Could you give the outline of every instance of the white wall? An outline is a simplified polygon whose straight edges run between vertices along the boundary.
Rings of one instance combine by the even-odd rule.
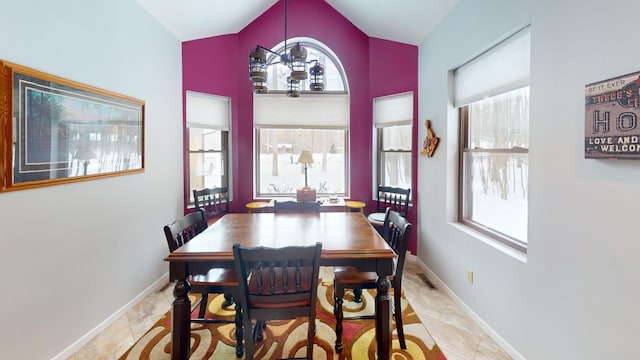
[[[0,194],[0,271],[3,289],[0,298],[0,359],[47,359],[63,352],[141,293],[168,271],[168,264],[162,261],[167,250],[161,227],[182,213],[182,136],[181,82],[181,43],[151,18],[135,0],[88,1],[78,0],[52,1],[22,0],[18,1],[0,0],[0,58],[59,76],[140,99],[146,101],[145,132],[145,173]]]
[[[640,333],[640,297],[637,266],[639,252],[637,203],[640,198],[640,161],[584,160],[584,85],[640,70],[637,17],[640,12],[640,2],[624,0],[599,1],[595,0],[462,0],[457,7],[420,47],[420,65],[419,110],[421,119],[429,118],[442,142],[434,158],[419,160],[420,203],[418,256],[472,311],[512,347],[512,354],[530,359],[639,359],[640,355],[637,338]],[[530,22],[532,26],[530,174],[529,182],[529,250],[525,260],[507,254],[487,244],[455,224],[457,159],[457,115],[450,105],[447,73],[520,26]],[[465,268],[474,269],[474,285],[465,282]],[[427,135],[425,129],[420,129],[420,139]]]

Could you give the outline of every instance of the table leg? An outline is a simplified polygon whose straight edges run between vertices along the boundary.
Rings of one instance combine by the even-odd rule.
[[[185,360],[189,358],[190,354],[190,302],[188,296],[190,285],[186,279],[181,279],[176,282],[173,293],[174,297],[173,307],[172,328],[172,360]]]
[[[391,309],[391,297],[389,293],[391,286],[390,279],[386,276],[380,276],[377,280],[377,290],[375,306],[376,320],[376,330],[377,354],[379,360],[387,360],[391,358],[391,332],[392,334],[391,318],[392,314]]]
[[[344,287],[341,285],[337,287],[334,281],[334,314],[336,321],[336,326],[335,330],[336,334],[335,349],[336,353],[340,354],[342,352],[343,348],[342,336],[343,332],[343,309],[342,309],[344,293]]]

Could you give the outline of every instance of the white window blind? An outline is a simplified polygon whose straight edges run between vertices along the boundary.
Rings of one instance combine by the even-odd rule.
[[[341,129],[348,130],[350,120],[348,95],[309,95],[296,98],[288,97],[282,94],[254,94],[254,127],[259,128],[303,128],[326,129]]]
[[[529,85],[530,61],[530,30],[528,26],[472,60],[454,71],[454,106],[460,107],[485,98],[497,95]]]
[[[374,110],[373,108],[374,126],[377,128],[382,127],[402,125],[410,125],[413,121],[413,92],[409,92],[400,94],[382,97],[374,99]]]
[[[225,97],[218,96],[190,91],[186,91],[186,118],[188,127],[206,128],[229,131],[230,117],[230,99]]]

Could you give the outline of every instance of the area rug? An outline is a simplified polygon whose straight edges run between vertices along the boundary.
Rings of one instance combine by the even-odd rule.
[[[343,320],[343,339],[344,347],[341,354],[334,353],[335,335],[335,321],[333,313],[333,282],[326,282],[319,285],[316,324],[316,336],[314,344],[314,360],[337,359],[366,360],[376,358],[375,328],[374,320]],[[285,321],[269,321],[264,333],[264,340],[256,344],[254,359],[275,359],[304,357],[306,353],[306,342],[307,326],[306,319]],[[392,359],[415,360],[447,360],[403,295],[402,310],[407,349],[401,350],[393,322]],[[212,359],[235,360],[235,324],[217,324],[191,323],[191,359]],[[167,312],[161,319],[120,358],[120,360],[153,360],[170,359],[171,321],[171,312]],[[343,307],[345,317],[370,314],[374,312],[375,290],[363,291],[363,303],[353,303],[351,291],[346,292]],[[234,307],[223,307],[224,296],[210,296],[207,312],[208,317],[223,317],[233,319]]]

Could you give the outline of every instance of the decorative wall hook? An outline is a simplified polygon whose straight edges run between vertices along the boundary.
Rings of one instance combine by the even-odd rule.
[[[432,157],[435,151],[440,139],[435,134],[431,127],[431,122],[428,118],[425,122],[425,125],[427,129],[427,136],[423,143],[423,150],[420,151],[420,155],[430,157]]]

